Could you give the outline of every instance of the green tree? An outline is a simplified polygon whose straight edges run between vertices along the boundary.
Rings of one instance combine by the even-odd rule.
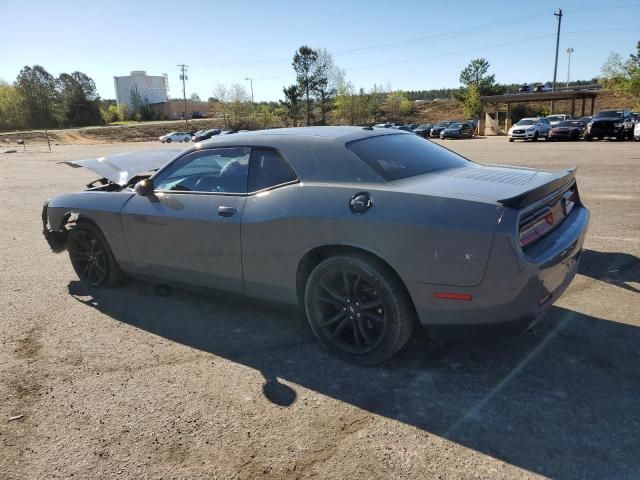
[[[306,126],[311,125],[311,99],[310,94],[315,89],[317,84],[316,69],[316,65],[318,58],[318,52],[305,45],[300,47],[293,57],[292,65],[296,73],[297,81],[305,96],[306,114]]]
[[[405,94],[399,90],[394,92],[389,92],[386,96],[383,106],[383,108],[387,115],[388,120],[393,121],[399,121],[411,111],[411,104]]]
[[[469,118],[475,119],[480,117],[482,110],[482,105],[480,101],[480,95],[478,87],[472,83],[466,90],[463,103],[465,115]]]
[[[20,72],[16,80],[16,86],[24,102],[25,120],[26,126],[31,127],[53,127],[57,126],[56,115],[57,100],[56,79],[41,66],[35,64],[33,67],[25,66]]]
[[[313,77],[315,78],[314,95],[317,101],[320,113],[321,125],[327,125],[327,115],[332,109],[338,86],[341,82],[344,76],[344,72],[335,65],[332,55],[325,49],[319,49]]]
[[[256,119],[260,128],[263,129],[268,128],[273,122],[274,116],[274,112],[268,104],[261,104],[257,106],[256,113]]]
[[[25,115],[24,114],[24,105],[23,100],[17,88],[16,87],[0,80],[0,130],[11,130],[21,128],[24,126]]]
[[[477,87],[481,95],[487,95],[492,93],[495,85],[495,75],[488,73],[490,65],[486,59],[482,58],[479,58],[472,60],[468,66],[464,68],[460,74],[459,80],[465,89],[473,85]]]
[[[100,98],[97,92],[94,81],[84,73],[77,71],[70,74],[62,73],[57,80],[57,97],[58,103],[57,114],[59,118],[59,123],[66,126],[81,126],[94,125],[102,123],[102,118],[100,110]]]
[[[634,108],[640,108],[640,42],[637,43],[636,50],[636,54],[631,54],[627,60],[623,61],[620,55],[615,53],[611,54],[601,69],[602,75],[601,82],[604,88],[612,92],[617,95],[625,95],[630,96],[633,100]]]
[[[283,91],[285,98],[281,105],[286,108],[288,117],[292,120],[294,127],[297,127],[301,116],[301,106],[302,92],[300,89],[299,85],[294,84],[287,87],[283,87]]]
[[[103,119],[105,123],[112,123],[120,120],[119,112],[117,107],[115,104],[111,104],[105,109],[101,110],[101,114]]]

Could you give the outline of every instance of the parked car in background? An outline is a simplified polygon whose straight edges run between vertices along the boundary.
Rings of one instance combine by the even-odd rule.
[[[540,138],[548,139],[548,135],[551,128],[550,122],[545,118],[524,118],[511,127],[508,132],[509,143],[517,139],[537,141]]]
[[[167,149],[118,154],[111,157],[68,162],[96,172],[102,179],[84,191],[59,195],[45,202],[42,211],[43,233],[53,252],[67,251],[71,265],[82,283],[94,288],[114,286],[124,275],[231,292],[301,306],[318,341],[339,358],[371,366],[389,358],[409,341],[416,325],[422,325],[433,338],[523,332],[558,300],[576,275],[590,214],[581,202],[573,168],[559,171],[479,165],[443,147],[399,130],[352,127],[313,127],[261,131],[217,137],[180,152]],[[244,335],[239,329],[230,335]]]
[[[430,137],[435,138],[440,138],[440,135],[443,130],[453,123],[455,123],[452,121],[442,121],[433,126],[430,133]]]
[[[551,126],[554,126],[561,122],[572,119],[572,116],[567,114],[555,114],[553,115],[549,115],[545,118],[550,122]]]
[[[607,110],[600,112],[594,116],[591,122],[587,125],[587,129],[584,138],[588,141],[595,139],[614,138],[618,140],[631,139],[634,134],[634,126],[631,114],[628,110]]]
[[[549,133],[548,140],[580,140],[586,129],[586,124],[580,120],[568,120],[559,123],[552,127]]]
[[[399,125],[392,127],[392,128],[409,132],[413,133],[413,130],[410,125]]]
[[[424,124],[419,126],[413,130],[413,133],[424,138],[428,138],[430,134],[432,126],[431,124]]]
[[[441,132],[440,137],[442,139],[453,139],[468,138],[472,138],[474,132],[472,127],[469,123],[465,122],[454,122],[447,127]]]
[[[518,92],[521,93],[528,93],[532,92],[532,88],[531,86],[527,84],[523,84],[523,85],[519,87]]]
[[[549,85],[545,84],[537,84],[533,89],[534,92],[550,92],[553,90],[552,89]]]
[[[584,116],[578,119],[586,124],[587,124],[591,121],[593,117],[591,116]]]
[[[159,141],[162,143],[183,142],[189,142],[191,138],[190,134],[186,132],[173,132],[166,134],[159,137]]]
[[[220,134],[221,130],[216,128],[217,129],[214,129],[204,130],[197,133],[192,137],[192,141],[195,142],[206,140],[216,135]]]

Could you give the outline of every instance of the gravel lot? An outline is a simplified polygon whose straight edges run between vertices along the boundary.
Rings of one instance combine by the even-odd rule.
[[[54,146],[54,153],[0,154],[1,175],[0,286],[0,478],[329,478],[528,478],[540,476],[568,479],[597,478],[637,478],[640,473],[640,228],[640,143],[515,143],[489,138],[446,142],[447,146],[479,162],[558,168],[577,165],[580,191],[593,216],[579,275],[565,295],[533,331],[514,338],[477,342],[429,342],[420,334],[399,357],[381,368],[359,368],[330,358],[314,340],[299,310],[224,296],[162,291],[152,285],[133,281],[115,290],[88,289],[77,282],[66,254],[52,255],[40,233],[41,202],[55,194],[81,189],[94,175],[56,162],[149,147],[164,148],[159,143]]]

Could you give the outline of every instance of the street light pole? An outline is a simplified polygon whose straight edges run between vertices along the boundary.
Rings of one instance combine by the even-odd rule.
[[[253,83],[253,79],[249,77],[247,77],[244,79],[250,81],[251,95],[252,112],[254,119],[255,117],[255,113],[254,98]]]
[[[571,57],[571,55],[574,51],[574,49],[570,47],[566,50],[566,51],[568,55],[568,61],[567,78],[566,87],[569,87],[570,77]]]

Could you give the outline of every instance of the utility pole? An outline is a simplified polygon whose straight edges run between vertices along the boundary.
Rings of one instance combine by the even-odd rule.
[[[251,100],[253,117],[255,118],[255,111],[254,100],[253,83],[253,79],[249,77],[247,77],[244,79],[250,81],[251,95]]]
[[[552,92],[555,92],[556,84],[558,59],[559,45],[561,26],[561,21],[563,14],[561,9],[559,9],[558,12],[554,12],[554,16],[556,16],[558,20],[557,35],[556,44],[555,59],[553,81],[552,88]],[[553,109],[554,107],[554,103],[552,99],[551,104],[551,113],[554,113]]]
[[[566,51],[568,55],[568,60],[567,79],[566,85],[567,89],[569,87],[570,77],[571,57],[571,55],[574,51],[574,49],[570,47]]]
[[[188,67],[189,66],[184,64],[180,64],[177,66],[181,68],[181,73],[180,78],[182,81],[183,85],[183,89],[184,111],[184,115],[185,123],[188,124],[187,115],[187,109],[186,88],[185,83],[188,78],[187,74],[186,76],[186,71]]]

